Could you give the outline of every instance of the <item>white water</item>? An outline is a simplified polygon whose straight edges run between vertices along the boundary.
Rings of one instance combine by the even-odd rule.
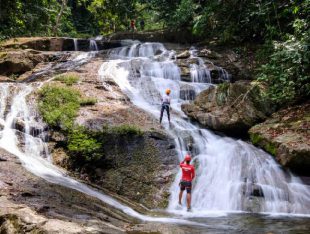
[[[183,100],[179,99],[180,89],[184,82],[180,82],[180,74],[178,69],[171,57],[171,53],[164,48],[162,44],[156,43],[139,43],[135,42],[131,45],[111,51],[111,61],[103,63],[99,71],[102,79],[113,78],[124,92],[128,95],[133,103],[158,118],[160,109],[160,100],[166,88],[170,88],[172,92],[172,126],[169,127],[167,121],[162,124],[175,137],[176,147],[180,162],[188,149],[188,143],[194,143],[194,158],[197,163],[197,177],[194,184],[192,200],[193,213],[189,216],[201,216],[212,213],[247,211],[270,213],[310,214],[310,189],[296,177],[283,171],[271,156],[263,151],[245,142],[226,137],[220,137],[205,129],[200,129],[185,119],[180,107]],[[177,209],[180,173],[176,177],[175,181],[171,188],[171,197],[168,212],[186,214],[185,208],[181,211]],[[263,193],[264,197],[251,196],[254,187]],[[201,73],[198,82],[208,81],[208,73]],[[197,82],[189,83],[197,88]],[[205,89],[211,84],[204,84]],[[204,89],[200,85],[200,90]]]
[[[78,41],[75,37],[73,40],[74,44],[74,48],[76,52],[77,51],[79,50],[78,45]]]
[[[197,152],[196,159],[199,163],[197,184],[194,188],[193,206],[194,210],[189,216],[198,216],[226,211],[242,210],[240,190],[244,175],[250,177],[249,181],[257,175],[259,183],[265,186],[264,191],[265,197],[270,196],[264,203],[264,207],[259,210],[263,212],[287,212],[304,214],[309,212],[309,191],[307,187],[301,184],[297,178],[285,175],[269,155],[246,143],[228,138],[221,138],[208,131],[200,129],[183,119],[184,115],[180,110],[180,105],[182,101],[178,98],[179,94],[174,90],[179,90],[182,83],[179,78],[178,70],[170,59],[172,54],[164,50],[159,52],[159,68],[167,71],[162,73],[156,71],[147,81],[148,73],[139,73],[144,69],[140,65],[142,61],[150,62],[153,58],[132,58],[124,60],[114,60],[108,63],[104,63],[99,71],[103,80],[107,76],[114,78],[135,104],[147,110],[157,116],[159,115],[159,100],[163,90],[167,87],[173,87],[173,127],[170,131],[175,136],[178,153],[180,160],[186,151],[186,145],[184,138],[190,134],[194,139],[194,147]],[[155,222],[176,223],[191,225],[201,225],[201,224],[185,220],[173,218],[158,218],[142,215],[112,198],[93,189],[67,176],[64,171],[53,165],[48,160],[46,143],[39,136],[33,137],[30,130],[32,126],[42,124],[28,95],[42,85],[33,82],[31,85],[19,84],[0,84],[0,146],[19,157],[26,169],[50,182],[74,189],[97,198],[127,214],[142,220]],[[175,210],[178,189],[177,185],[180,175],[178,175],[174,184],[171,189],[172,195],[168,211],[179,213],[185,212]],[[25,134],[19,132],[14,129],[14,123],[17,118],[25,122]],[[208,87],[209,84],[192,84],[198,90]],[[153,55],[158,53],[149,49]],[[167,74],[160,78],[158,74]],[[280,202],[289,199],[289,204],[285,202]],[[167,129],[167,123],[163,122]],[[249,165],[254,162],[253,167]]]
[[[176,218],[154,217],[143,215],[137,212],[131,208],[122,204],[116,200],[73,179],[66,175],[65,172],[51,163],[48,156],[47,145],[40,136],[32,136],[30,129],[34,126],[42,124],[32,103],[33,99],[29,96],[37,88],[41,87],[42,83],[33,83],[30,85],[14,83],[16,84],[1,84],[0,89],[0,147],[17,156],[20,160],[25,168],[34,174],[52,183],[58,184],[81,192],[97,198],[115,208],[118,209],[131,216],[144,221],[171,223],[176,223],[186,225],[195,225],[207,227],[207,225]],[[17,119],[24,121],[24,132],[20,132],[15,129],[15,123]],[[28,102],[26,98],[30,99]]]
[[[90,43],[89,48],[90,51],[98,51],[99,50],[97,44],[96,40],[92,39],[90,39]]]
[[[190,71],[192,82],[205,83],[212,83],[211,71],[205,63],[203,59],[197,56],[197,50],[193,47],[189,49],[190,55],[190,59],[198,60],[197,61],[197,63],[191,63],[190,66]],[[227,71],[221,67],[214,65],[211,61],[207,61],[213,68],[217,70],[219,78],[219,80],[224,81],[226,81],[225,82],[230,80],[229,75]]]

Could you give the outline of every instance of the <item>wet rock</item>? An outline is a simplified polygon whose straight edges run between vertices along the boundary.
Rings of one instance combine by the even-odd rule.
[[[181,75],[181,80],[187,82],[192,82],[191,74],[190,72],[190,68],[188,67],[180,67]]]
[[[239,133],[245,134],[250,127],[259,122],[265,120],[272,110],[269,102],[265,101],[262,97],[263,89],[257,84],[244,81],[240,81],[232,84],[225,83],[216,87],[213,86],[199,94],[195,99],[194,103],[182,105],[182,110],[190,117],[196,120],[203,125],[212,129],[222,131],[232,135]]]
[[[243,203],[243,210],[254,213],[259,213],[261,210],[261,206],[263,201],[262,198],[258,197],[250,196],[251,197],[244,198]]]
[[[104,40],[98,40],[96,41],[97,43],[98,49],[101,50],[113,49],[114,48],[121,47],[122,45],[122,41],[120,40],[112,40],[108,41]]]
[[[8,77],[4,76],[1,76],[0,74],[0,83],[3,83],[1,82],[6,83],[10,82],[14,82],[16,81]]]
[[[191,85],[182,85],[180,88],[180,98],[184,100],[194,100],[196,96],[196,93],[194,89]]]
[[[29,129],[29,134],[35,137],[36,137],[41,134],[48,129],[46,125],[44,127],[40,126],[35,126],[30,124]],[[14,122],[14,127],[15,129],[20,131],[24,133],[25,133],[26,129],[25,130],[25,125],[24,121],[20,119],[16,119]]]
[[[176,58],[179,59],[186,59],[190,57],[191,55],[189,51],[187,50],[184,51],[176,55]]]
[[[181,81],[188,82],[192,82],[192,78],[191,78],[190,74],[186,74],[187,75],[181,75]],[[184,71],[184,73],[188,72],[186,71]],[[181,69],[182,71],[182,68]]]
[[[309,176],[310,174],[310,142],[309,133],[310,125],[309,121],[310,115],[310,103],[308,102],[303,104],[294,106],[286,109],[281,110],[275,113],[263,123],[254,126],[249,131],[252,143],[261,147],[274,156],[280,164],[298,174]]]
[[[185,145],[185,146],[189,146],[191,148],[193,146],[194,140],[192,136],[190,131],[184,130],[182,131],[180,131],[178,137],[182,139]]]
[[[252,190],[250,195],[256,197],[264,197],[263,191],[261,187],[259,185],[255,184],[254,186],[253,184]]]
[[[198,49],[197,56],[206,58],[211,59],[219,59],[223,57],[218,53],[216,53],[216,52],[206,48],[203,48],[205,49],[199,50]]]

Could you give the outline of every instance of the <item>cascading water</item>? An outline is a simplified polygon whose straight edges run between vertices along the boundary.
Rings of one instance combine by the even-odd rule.
[[[192,200],[193,215],[199,216],[215,212],[249,211],[256,212],[277,213],[310,214],[310,187],[305,185],[296,177],[283,171],[269,154],[245,142],[226,137],[220,137],[205,129],[200,128],[187,121],[180,107],[185,98],[180,99],[181,90],[185,82],[181,82],[179,69],[171,57],[171,53],[165,49],[163,45],[158,43],[143,43],[133,42],[132,46],[128,45],[111,51],[111,61],[103,63],[99,71],[102,79],[113,78],[120,87],[130,98],[134,104],[155,116],[159,116],[161,96],[166,88],[172,89],[172,124],[170,128],[167,122],[163,122],[164,127],[175,137],[176,147],[180,161],[187,151],[189,143],[193,145],[194,160],[197,164],[197,177],[194,184]],[[180,172],[171,188],[171,196],[168,211],[178,213],[187,213],[177,209]],[[209,72],[199,73],[201,77],[186,85],[196,87],[196,91],[200,91],[212,84],[202,84],[201,81],[208,81]],[[224,76],[229,77],[225,71]]]
[[[173,112],[172,129],[169,130],[176,140],[176,147],[180,160],[187,151],[187,142],[193,143],[194,148],[193,153],[198,164],[196,180],[193,197],[193,213],[189,214],[184,211],[183,214],[195,217],[211,213],[209,212],[245,210],[252,205],[251,196],[255,188],[262,192],[264,197],[259,197],[257,212],[288,212],[296,214],[309,214],[309,188],[301,183],[297,178],[283,172],[269,155],[247,143],[217,136],[211,132],[197,127],[186,120],[180,106],[184,100],[191,99],[185,95],[183,99],[179,98],[185,86],[189,86],[196,94],[212,84],[193,82],[189,83],[180,81],[180,71],[173,59],[174,53],[165,49],[161,43],[147,43],[139,46],[135,45],[136,49],[140,48],[142,52],[138,52],[130,46],[127,47],[128,54],[124,53],[117,59],[117,54],[125,48],[113,50],[111,56],[115,59],[103,64],[99,71],[103,80],[106,76],[113,77],[122,89],[131,99],[135,104],[155,115],[159,115],[160,99],[165,88],[173,88],[172,99]],[[199,223],[176,218],[160,218],[143,215],[124,205],[114,199],[91,188],[67,176],[64,171],[53,165],[50,161],[44,134],[46,129],[35,108],[32,92],[41,87],[42,83],[34,82],[30,84],[10,83],[1,83],[0,88],[0,147],[18,156],[25,168],[34,174],[46,180],[81,192],[97,198],[123,212],[144,221],[174,223],[190,225],[210,226]],[[178,190],[178,182],[180,175],[179,173],[171,189],[171,200],[167,211],[171,212],[183,213],[175,210]],[[73,68],[87,61],[93,56],[93,52],[82,54],[68,62],[69,67]],[[127,57],[130,53],[143,56],[144,57]],[[22,129],[15,127],[18,121],[23,125]],[[164,121],[164,125],[168,130],[168,124]]]
[[[74,44],[74,48],[76,52],[77,51],[79,50],[78,45],[78,41],[75,37],[73,40]]]
[[[205,63],[205,61],[201,58],[197,56],[197,50],[193,47],[189,50],[190,54],[190,58],[188,58],[192,61],[190,65],[190,71],[192,82],[208,83],[212,83],[213,81],[212,80],[211,71]],[[216,72],[218,77],[216,78],[220,81],[228,82],[230,79],[229,75],[227,71],[221,67],[214,65],[211,61],[207,61],[211,68],[212,67]]]
[[[185,225],[191,225],[208,227],[207,225],[199,223],[176,218],[154,217],[143,215],[137,212],[131,208],[122,204],[116,200],[67,176],[63,170],[53,165],[49,159],[49,154],[47,148],[47,144],[44,140],[44,134],[39,133],[43,133],[44,125],[36,111],[34,106],[30,100],[32,100],[31,95],[33,91],[41,87],[43,83],[34,83],[30,84],[23,84],[13,83],[0,85],[0,147],[17,156],[21,161],[25,168],[34,174],[52,183],[58,184],[81,192],[97,198],[113,207],[122,211],[126,214],[144,221],[171,223],[177,223]],[[23,121],[23,130],[16,129],[16,121]],[[35,128],[39,130],[35,132],[31,131]]]
[[[92,39],[90,39],[89,50],[92,51],[99,51],[96,40]]]

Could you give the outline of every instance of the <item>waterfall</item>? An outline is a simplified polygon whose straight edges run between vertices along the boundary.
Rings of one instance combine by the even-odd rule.
[[[92,51],[99,51],[97,44],[97,43],[94,39],[90,39],[89,50]]]
[[[227,137],[220,137],[208,130],[200,128],[187,121],[180,107],[183,101],[190,98],[186,96],[180,99],[182,88],[186,82],[180,82],[178,70],[168,51],[160,43],[146,43],[132,42],[134,43],[111,51],[111,60],[103,63],[99,71],[102,80],[112,77],[118,85],[129,97],[134,104],[158,118],[160,111],[160,101],[166,88],[172,89],[171,98],[172,111],[172,127],[164,120],[163,125],[175,139],[176,148],[180,162],[187,152],[189,143],[193,145],[193,151],[194,161],[197,166],[197,175],[193,188],[192,201],[193,215],[197,216],[220,212],[235,212],[244,211],[272,213],[310,214],[310,191],[309,186],[304,185],[298,178],[282,170],[281,168],[269,154],[243,141]],[[206,69],[203,73],[193,72],[193,81],[186,84],[197,92],[209,87],[208,73]],[[181,211],[177,209],[178,195],[179,189],[178,185],[181,175],[179,171],[171,188],[171,194],[168,211],[173,213],[186,214],[185,208]],[[228,76],[226,72],[222,71],[223,77]],[[198,67],[204,65],[197,63]]]
[[[74,44],[74,47],[75,51],[76,51],[80,50],[78,48],[78,41],[75,37],[73,40]]]
[[[13,83],[15,84],[1,84],[0,89],[0,147],[17,156],[25,168],[34,174],[52,183],[58,184],[81,192],[91,196],[95,197],[113,207],[120,210],[126,214],[141,220],[152,222],[175,223],[185,225],[191,225],[207,227],[207,225],[200,223],[177,218],[155,217],[140,214],[131,208],[122,204],[113,198],[98,191],[69,177],[63,170],[53,165],[49,159],[47,148],[47,144],[44,140],[43,135],[35,135],[31,134],[31,128],[34,126],[40,127],[44,129],[43,123],[38,115],[31,96],[32,92],[38,88],[41,87],[42,83],[22,84]],[[24,125],[23,133],[15,128],[15,124],[18,119],[23,121]]]
[[[212,83],[212,80],[211,71],[205,63],[203,59],[197,56],[197,50],[193,47],[191,47],[189,51],[190,53],[190,59],[191,61],[196,63],[191,63],[190,66],[190,71],[192,82],[207,83]],[[217,71],[218,78],[216,78],[220,81],[224,81],[226,82],[230,80],[230,77],[228,73],[224,68],[214,65],[211,61],[207,61],[214,70]]]

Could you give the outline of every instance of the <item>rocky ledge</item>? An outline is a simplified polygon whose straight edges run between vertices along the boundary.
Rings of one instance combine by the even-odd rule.
[[[280,164],[296,173],[301,175],[310,176],[309,167],[310,169],[310,102],[285,109],[275,113],[266,121],[253,127],[249,130],[251,141],[255,144],[261,147],[273,155]]]
[[[224,83],[217,86],[213,86],[199,94],[196,98],[193,103],[185,104],[182,105],[182,110],[191,118],[198,121],[201,124],[211,129],[224,132],[230,135],[235,135],[246,134],[249,128],[258,123],[266,119],[269,114],[271,114],[272,109],[269,103],[262,98],[263,90],[258,83],[247,81],[238,81],[234,83]]]
[[[96,50],[91,45],[91,41],[95,42],[98,49],[100,50],[113,48],[121,46],[121,40],[111,40],[107,41],[107,40],[103,38],[99,39],[89,39],[77,38],[55,37],[22,37],[20,38],[14,38],[1,43],[0,49],[4,50],[21,49],[30,49],[42,51],[74,51],[76,50],[81,51],[85,51]]]

